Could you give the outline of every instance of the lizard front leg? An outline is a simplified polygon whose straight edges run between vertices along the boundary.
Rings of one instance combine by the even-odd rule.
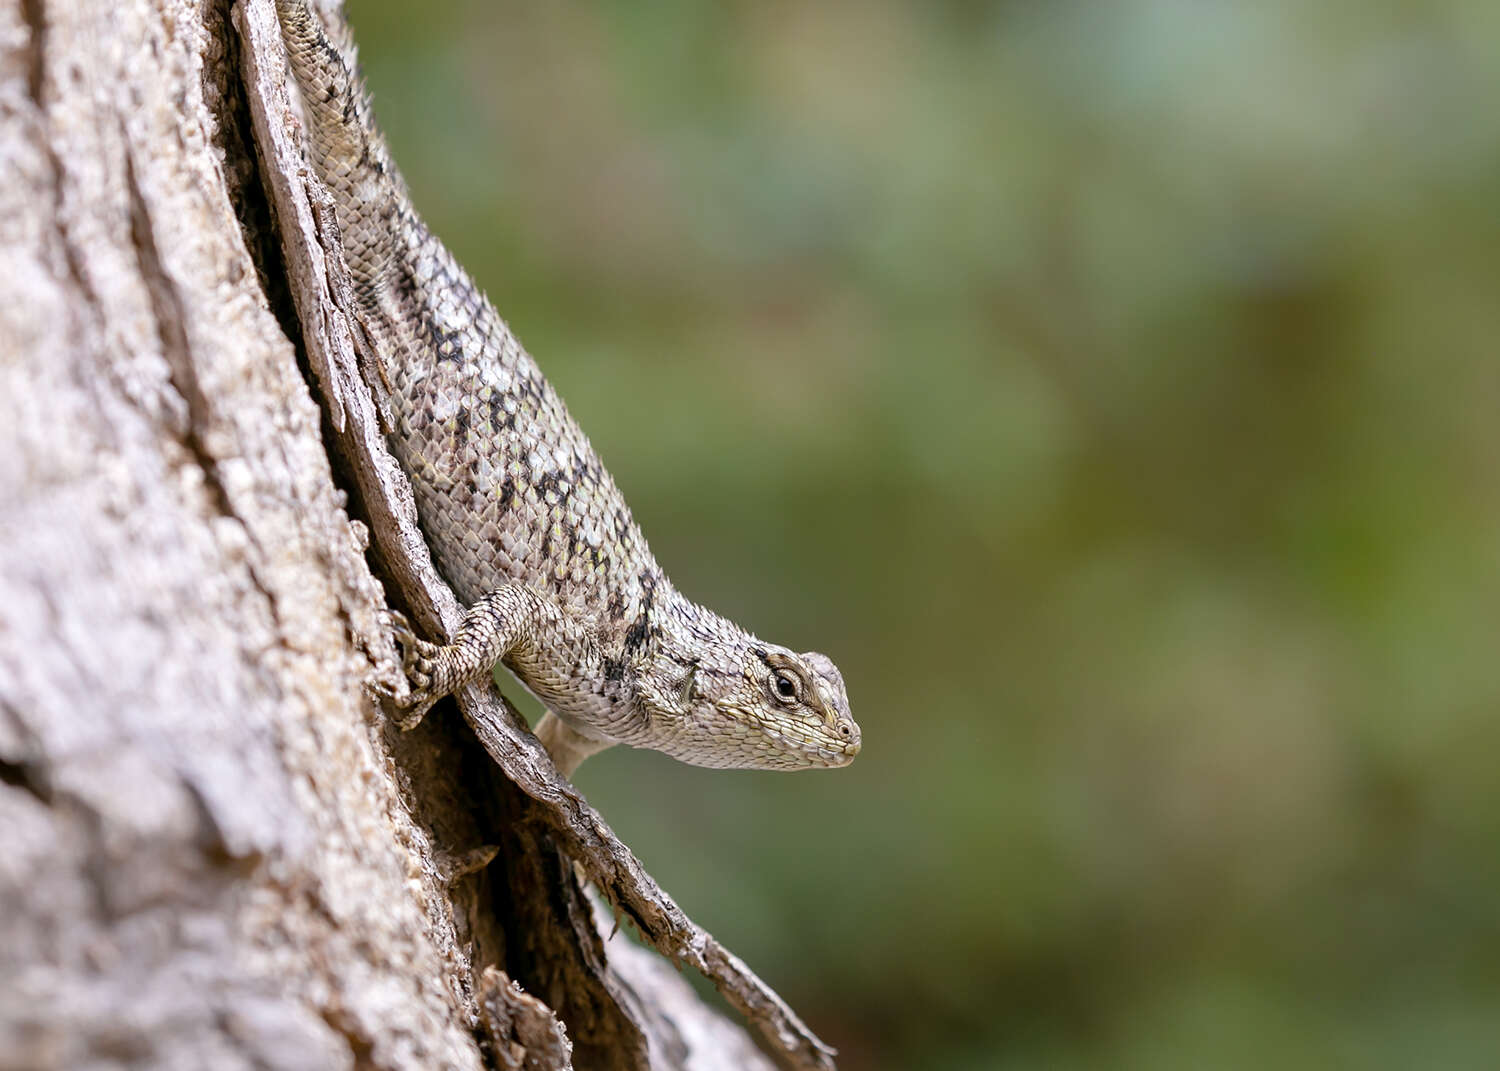
[[[512,583],[488,592],[468,609],[450,643],[441,646],[418,636],[403,615],[392,615],[393,632],[403,651],[403,668],[411,689],[403,703],[398,725],[404,731],[415,727],[438,699],[490,673],[495,665],[521,645],[534,644],[540,636],[565,626],[559,610],[551,601],[523,583]]]
[[[582,761],[588,757],[613,745],[610,741],[584,735],[565,722],[549,709],[535,727],[535,734],[547,751],[560,772],[566,777],[571,778]]]

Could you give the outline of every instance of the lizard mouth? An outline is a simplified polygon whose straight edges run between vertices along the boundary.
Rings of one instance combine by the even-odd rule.
[[[737,719],[733,746],[725,747],[725,735],[721,732],[713,733],[714,747],[704,747],[700,735],[692,734],[671,748],[658,748],[689,764],[714,768],[740,768],[789,771],[836,768],[849,765],[860,751],[861,743],[859,730],[855,727],[850,740],[831,738],[824,732],[817,732],[813,726],[756,720]]]
[[[806,736],[789,734],[782,730],[768,729],[768,734],[790,754],[799,754],[807,761],[806,766],[797,768],[836,768],[849,765],[860,751],[861,745],[857,730],[853,739],[846,742],[825,743]]]

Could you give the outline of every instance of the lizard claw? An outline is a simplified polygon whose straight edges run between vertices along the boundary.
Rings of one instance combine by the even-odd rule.
[[[421,690],[431,686],[437,657],[441,649],[438,645],[419,637],[406,617],[398,611],[390,611],[390,624],[393,637],[401,648],[403,657],[403,669],[414,689]]]
[[[402,652],[402,670],[408,685],[403,694],[396,688],[385,682],[378,682],[371,686],[377,694],[391,702],[397,709],[396,725],[403,731],[408,731],[419,724],[427,712],[444,693],[434,691],[434,679],[439,646],[420,637],[407,617],[399,611],[390,610],[385,613],[392,635]]]

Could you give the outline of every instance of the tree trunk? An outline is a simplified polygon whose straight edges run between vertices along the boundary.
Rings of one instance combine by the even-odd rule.
[[[709,973],[789,1067],[831,1067],[826,1051],[755,977],[677,910],[490,696],[468,696],[462,719],[440,709],[409,735],[394,730],[363,686],[393,666],[382,587],[367,561],[367,544],[402,602],[436,628],[450,612],[406,516],[371,498],[368,415],[330,399],[323,342],[300,348],[310,286],[302,245],[317,217],[288,207],[288,160],[264,152],[268,114],[245,70],[268,28],[214,0],[201,7],[173,0],[0,0],[0,538],[0,1068],[769,1067],[743,1031],[700,1003],[683,981],[652,953],[601,936],[574,872],[581,869],[654,946]]]

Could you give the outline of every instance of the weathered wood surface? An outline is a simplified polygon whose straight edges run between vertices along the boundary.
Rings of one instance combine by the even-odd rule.
[[[394,731],[362,687],[372,672],[391,672],[394,654],[380,619],[386,596],[367,563],[365,518],[380,530],[380,560],[408,605],[431,625],[452,621],[451,598],[435,579],[390,469],[391,504],[346,498],[324,439],[372,434],[356,378],[327,393],[349,403],[320,412],[290,339],[300,334],[287,276],[301,239],[321,240],[313,214],[273,217],[255,158],[243,49],[228,8],[162,0],[0,1],[0,692],[0,1068],[469,1068],[767,1067],[743,1032],[703,1005],[659,958],[602,940],[565,850],[657,946],[707,971],[798,1066],[827,1062],[781,1002],[670,902],[487,689],[463,699],[475,732],[440,711],[409,735]]]

